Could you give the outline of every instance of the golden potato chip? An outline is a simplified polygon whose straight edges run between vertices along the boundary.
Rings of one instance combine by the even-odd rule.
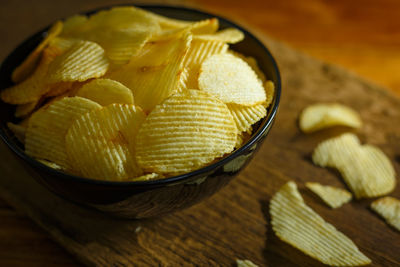
[[[185,88],[192,89],[198,89],[198,80],[200,68],[202,64],[206,59],[212,55],[217,54],[224,53],[228,50],[228,45],[222,42],[217,41],[201,40],[192,40],[190,47],[186,56],[185,57],[183,65],[188,69],[187,87]]]
[[[67,18],[64,22],[64,26],[60,35],[63,36],[67,36],[69,35],[84,25],[88,21],[88,17],[84,15],[74,15],[72,16]]]
[[[8,128],[12,131],[17,139],[18,140],[22,143],[24,144],[25,142],[26,127],[25,127],[21,125],[16,124],[9,122],[7,124]]]
[[[231,114],[225,104],[204,92],[197,90],[187,90],[180,93],[175,94],[156,107],[148,116],[140,129],[137,137],[136,156],[139,165],[145,171],[163,174],[178,174],[188,172],[202,167],[206,165],[216,158],[220,157],[232,151],[235,145],[237,130]]]
[[[82,116],[72,124],[66,136],[66,148],[69,160],[73,169],[85,177],[102,180],[116,180],[118,181],[130,179],[142,175],[142,171],[137,165],[135,159],[134,142],[138,130],[145,119],[145,115],[140,108],[133,105],[121,104],[113,104],[90,112]]]
[[[386,196],[386,197],[381,198],[376,200],[371,203],[371,208],[384,219],[388,224],[392,226],[396,229],[400,231],[400,200],[397,199],[393,197]]]
[[[63,28],[63,23],[60,21],[56,21],[48,31],[46,36],[41,42],[29,55],[13,72],[11,77],[13,82],[17,83],[22,81],[29,77],[29,75],[33,73],[39,61],[41,54],[44,49],[49,43],[50,41],[60,34]]]
[[[253,105],[260,104],[266,100],[266,94],[263,86],[256,74],[246,62],[241,59],[230,54],[226,53],[227,54],[221,54],[213,55],[205,60],[201,66],[198,80],[199,88],[215,96],[225,103],[233,103],[245,105]]]
[[[105,55],[104,49],[96,43],[88,41],[79,41],[73,45],[73,46],[60,56],[56,57],[53,62],[50,63],[48,70],[48,78],[52,83],[61,82],[80,81],[84,81],[91,78],[95,78],[103,76],[107,71],[109,64],[107,57]]]
[[[236,261],[237,267],[257,267],[259,266],[255,264],[249,260],[241,260],[237,259]]]
[[[149,173],[151,174],[147,174],[137,177],[136,177],[132,179],[129,180],[131,181],[146,181],[160,179],[165,177],[161,175],[156,173]]]
[[[106,106],[114,103],[125,104],[134,104],[133,94],[132,94],[131,90],[122,84],[116,81],[108,79],[94,79],[83,86],[77,91],[76,95],[82,97],[89,99],[98,103],[103,106]]]
[[[1,92],[1,98],[4,102],[12,104],[25,104],[37,101],[46,93],[50,90],[49,81],[48,83],[47,74],[49,65],[53,60],[61,51],[58,48],[50,47],[43,50],[41,58],[39,64],[32,75],[20,83],[16,85],[6,89]]]
[[[389,159],[379,148],[369,145],[361,145],[359,140],[355,134],[346,133],[338,137],[329,139],[319,144],[315,149],[312,156],[313,162],[317,165],[323,167],[329,167],[336,168],[341,174],[344,180],[348,186],[353,192],[357,198],[370,197],[375,197],[387,194],[394,189],[396,182],[394,169]]]
[[[248,64],[253,70],[257,75],[258,78],[264,83],[265,83],[267,79],[266,79],[265,75],[261,70],[259,67],[256,59],[250,56],[246,56],[238,52],[231,50],[228,51],[228,52],[233,55],[240,58]]]
[[[56,37],[49,42],[49,46],[57,49],[62,52],[60,54],[68,50],[69,49],[78,42],[80,41],[79,39],[65,38],[60,37]]]
[[[50,89],[45,95],[45,97],[53,97],[58,96],[64,94],[69,91],[72,90],[77,87],[80,88],[80,86],[84,83],[76,82],[58,82],[60,83],[55,83],[51,85],[50,84]]]
[[[184,68],[180,74],[180,78],[177,87],[178,87],[177,92],[182,92],[184,90],[188,89],[188,83],[189,73],[188,68]]]
[[[33,114],[29,120],[28,128],[26,133],[25,144],[25,152],[34,158],[48,160],[64,168],[68,168],[69,166],[65,149],[65,137],[68,129],[73,122],[81,116],[93,109],[101,108],[101,106],[90,100],[79,97],[66,97],[59,100],[57,100],[48,105],[43,107]]]
[[[53,162],[41,159],[38,159],[38,161],[47,166],[56,170],[65,170],[64,168],[57,164]]]
[[[218,30],[219,26],[219,20],[216,18],[210,18],[212,19],[207,19],[196,22],[192,24],[189,28],[192,33],[192,34],[196,35],[203,34],[212,34],[216,32]]]
[[[271,81],[267,81],[264,83],[264,87],[266,94],[266,101],[263,103],[261,103],[265,106],[263,107],[267,107],[272,104],[272,102],[274,98],[275,90],[275,86],[273,82]]]
[[[109,10],[104,10],[92,15],[88,18],[81,17],[69,18],[72,25],[68,31],[63,32],[63,36],[92,41],[98,43],[104,49],[107,56],[114,65],[121,65],[127,63],[131,57],[137,53],[151,36],[160,30],[158,23],[146,11],[133,7],[115,7]]]
[[[148,12],[151,17],[157,22],[163,31],[167,30],[176,29],[180,29],[188,27],[197,22],[193,21],[188,21],[175,19],[163,16],[152,12]]]
[[[346,126],[354,128],[361,128],[362,123],[361,119],[358,113],[352,109],[344,105],[336,103],[331,103],[327,104],[314,104],[307,107],[302,111],[299,118],[299,122],[300,128],[303,132],[308,133],[316,131],[322,129],[330,127],[339,125]]]
[[[37,100],[29,103],[18,105],[17,106],[14,115],[15,117],[20,118],[24,117],[32,113],[38,105],[40,101],[41,100]]]
[[[183,70],[183,60],[191,41],[191,33],[184,32],[176,38],[167,41],[153,42],[148,44],[142,49],[140,53],[132,58],[129,64],[126,64],[116,71],[109,74],[106,77],[120,82],[132,90],[136,105],[140,106],[144,111],[149,112],[166,98],[177,91],[181,73]]]
[[[252,125],[264,117],[265,117],[267,112],[265,107],[261,104],[260,104],[253,106],[247,106],[236,104],[227,104],[227,106],[231,113],[233,117],[236,124],[237,128],[240,132],[246,132],[250,130]]]
[[[211,41],[219,41],[232,44],[237,43],[243,40],[245,36],[244,36],[243,32],[235,28],[227,28],[213,34],[202,34],[196,35],[194,36],[194,40],[198,39]]]
[[[351,193],[344,189],[339,188],[337,187],[326,185],[322,185],[318,183],[312,182],[308,182],[304,185],[308,188],[322,199],[326,204],[332,208],[338,208],[342,206],[344,204],[349,202],[352,198],[352,197]]]
[[[244,132],[238,133],[237,138],[235,145],[235,148],[239,148],[240,147],[246,142],[250,139],[252,131],[252,127],[251,126],[249,130],[248,128],[248,132]]]
[[[335,266],[358,266],[370,264],[371,260],[365,256],[349,238],[339,231],[332,225],[328,223],[314,211],[306,205],[303,199],[298,191],[295,183],[291,181],[285,184],[272,198],[270,202],[270,211],[272,228],[275,233],[282,241],[286,242],[315,259],[325,264]]]

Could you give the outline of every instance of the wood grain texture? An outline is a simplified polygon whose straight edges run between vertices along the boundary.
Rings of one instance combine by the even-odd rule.
[[[261,265],[272,266],[293,266],[301,262],[303,266],[314,266],[319,264],[276,238],[268,223],[267,203],[272,194],[287,180],[292,179],[298,183],[307,203],[327,220],[354,240],[361,250],[374,261],[376,266],[400,266],[398,234],[367,209],[370,200],[353,202],[337,210],[330,210],[301,184],[308,180],[345,187],[336,172],[312,166],[309,155],[318,142],[346,129],[329,130],[305,136],[298,131],[296,116],[305,105],[313,102],[339,100],[361,111],[365,125],[359,135],[363,141],[378,145],[390,156],[398,174],[400,158],[399,100],[382,89],[361,80],[345,71],[316,62],[265,38],[279,62],[284,82],[283,98],[277,122],[258,155],[242,174],[214,197],[190,209],[158,219],[131,222],[110,220],[98,214],[79,209],[55,197],[25,177],[8,155],[2,143],[1,149],[0,180],[3,196],[25,213],[33,217],[62,244],[85,263],[109,263],[115,260],[123,265],[133,261],[138,265],[174,265],[178,264],[219,265],[231,265],[235,258],[247,258]],[[280,4],[276,1],[249,1],[229,6],[225,2],[197,1],[184,4],[197,6],[239,21],[260,33],[265,33],[281,39],[313,55],[339,63],[383,84],[398,88],[400,83],[396,74],[396,63],[400,58],[398,16],[400,3],[388,0],[377,3],[370,1],[327,1],[312,0],[306,5],[292,1]],[[22,213],[15,212],[4,202],[0,200],[0,266],[73,266],[79,264],[47,237],[45,233],[26,219]],[[73,1],[62,3],[43,0],[30,3],[25,1],[4,1],[0,10],[0,34],[7,37],[1,43],[0,58],[4,57],[12,48],[26,37],[59,17],[108,4],[113,1]],[[399,186],[392,195],[400,197]],[[329,19],[335,23],[323,23]],[[14,23],[16,16],[20,21]],[[139,225],[141,230],[136,234]]]

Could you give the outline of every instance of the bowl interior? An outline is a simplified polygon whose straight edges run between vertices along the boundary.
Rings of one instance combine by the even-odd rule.
[[[230,46],[230,48],[245,55],[254,57],[257,61],[260,68],[265,74],[268,79],[273,81],[275,85],[275,94],[273,102],[268,109],[267,116],[255,125],[252,137],[240,148],[236,150],[226,157],[215,163],[190,173],[159,180],[139,182],[119,182],[103,181],[84,178],[71,175],[52,169],[30,157],[25,154],[23,146],[14,136],[7,126],[7,122],[19,122],[14,117],[15,106],[0,101],[0,136],[8,146],[13,151],[28,164],[60,179],[73,179],[81,182],[115,186],[158,184],[167,184],[185,180],[193,175],[209,172],[211,170],[222,165],[236,157],[243,151],[254,144],[271,125],[275,116],[278,107],[281,89],[281,83],[278,68],[275,61],[269,51],[259,40],[246,30],[239,26],[219,16],[193,9],[169,6],[149,5],[138,6],[145,9],[168,17],[186,20],[200,20],[208,18],[217,17],[220,22],[220,28],[234,27],[242,30],[245,34],[245,39],[241,42]],[[33,35],[21,44],[5,59],[0,68],[0,90],[12,86],[11,73],[27,56],[37,45],[42,39],[45,34],[46,28]],[[83,13],[90,14],[98,11],[104,8],[102,8],[91,11]]]

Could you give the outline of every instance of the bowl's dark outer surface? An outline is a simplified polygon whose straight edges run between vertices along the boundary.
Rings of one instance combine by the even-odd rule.
[[[235,24],[221,17],[200,11],[181,7],[148,5],[140,6],[140,7],[159,14],[174,18],[188,20],[199,20],[214,17],[219,18],[221,28],[232,27],[240,28],[245,34],[245,40],[237,44],[231,46],[231,48],[246,55],[256,58],[261,69],[275,85],[275,97],[266,117],[255,126],[252,138],[243,146],[218,162],[187,174],[160,180],[141,182],[119,182],[101,181],[83,178],[57,171],[44,165],[25,154],[23,149],[23,145],[17,141],[5,124],[10,121],[15,121],[13,115],[15,108],[2,102],[0,103],[1,119],[0,136],[13,152],[17,160],[21,161],[21,167],[26,168],[36,180],[58,195],[68,200],[122,217],[131,218],[139,218],[150,217],[171,212],[188,207],[212,195],[224,186],[246,166],[269,132],[275,118],[279,102],[281,90],[281,82],[278,68],[272,56],[262,43],[246,30]],[[11,86],[11,73],[36,46],[42,39],[45,34],[46,29],[32,36],[16,48],[3,62],[0,69],[0,83],[1,89]],[[101,10],[101,9],[85,13],[88,14]]]

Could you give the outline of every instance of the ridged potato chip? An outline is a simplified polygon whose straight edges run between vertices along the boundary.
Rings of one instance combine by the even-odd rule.
[[[269,105],[271,105],[274,98],[275,90],[275,86],[273,82],[271,81],[267,81],[264,83],[264,87],[266,94],[266,101],[263,103],[264,107],[269,107]]]
[[[56,57],[53,62],[49,65],[48,72],[48,80],[53,83],[60,82],[84,81],[89,79],[103,76],[109,68],[109,62],[102,47],[93,42],[87,41],[78,41],[73,46],[60,56]]]
[[[149,174],[145,174],[141,176],[133,178],[134,179],[130,179],[130,181],[146,181],[160,179],[165,177],[161,175],[156,173],[151,173]]]
[[[375,197],[387,194],[393,190],[396,183],[395,176],[395,172],[390,160],[379,148],[369,145],[361,145],[359,140],[355,134],[347,133],[338,137],[332,138],[322,142],[315,149],[311,158],[315,164],[322,167],[329,167],[336,168],[341,174],[344,180],[348,186],[353,192],[357,198],[370,197]]]
[[[73,36],[73,32],[76,31],[86,23],[87,23],[88,19],[88,17],[84,15],[74,15],[72,16],[67,18],[64,22],[64,26],[60,35],[63,36],[67,36],[72,34]]]
[[[190,47],[186,56],[185,57],[183,65],[188,69],[187,88],[190,89],[199,89],[198,83],[198,79],[201,65],[206,59],[212,55],[217,54],[224,53],[228,50],[228,45],[222,42],[216,41],[202,40],[198,40],[194,39],[191,43]]]
[[[312,182],[308,182],[304,185],[308,188],[322,199],[326,204],[332,208],[338,208],[342,206],[344,204],[349,202],[352,198],[352,194],[346,190],[337,187],[326,185],[322,185],[318,183]]]
[[[56,170],[66,170],[63,167],[53,162],[41,159],[38,159],[38,161],[47,166]]]
[[[257,267],[259,266],[255,264],[249,260],[241,260],[237,259],[236,261],[237,267]]]
[[[392,226],[399,231],[400,231],[400,200],[396,199],[397,198],[387,196],[376,200],[371,203],[371,208],[384,219],[388,224]]]
[[[237,43],[243,40],[245,36],[243,32],[235,28],[227,28],[213,34],[199,34],[194,36],[194,40],[198,39],[203,40],[216,41],[220,41],[226,43],[232,44]]]
[[[43,50],[39,64],[32,75],[20,83],[16,85],[1,91],[1,98],[4,102],[12,104],[25,104],[37,101],[41,98],[41,96],[47,93],[51,89],[47,76],[49,65],[54,59],[57,56],[63,52],[55,47],[49,47]]]
[[[275,233],[282,241],[286,242],[315,259],[325,264],[333,266],[360,266],[369,264],[372,261],[362,253],[359,250],[352,240],[339,231],[332,225],[328,223],[314,211],[306,205],[298,190],[295,182],[288,182],[273,196],[270,202],[270,211],[272,228]]]
[[[179,174],[187,172],[203,167],[215,159],[231,152],[234,148],[236,140],[237,130],[231,114],[225,104],[204,92],[197,90],[187,90],[183,92],[175,94],[156,107],[148,116],[140,129],[137,137],[136,152],[137,163],[146,171],[164,174]]]
[[[55,163],[64,168],[68,168],[69,166],[65,149],[65,137],[68,129],[73,122],[81,116],[93,109],[101,108],[101,106],[90,100],[78,97],[66,97],[56,101],[40,109],[30,117],[25,139],[25,152],[34,158],[47,160]]]
[[[115,7],[111,9],[98,12],[92,15],[87,19],[80,17],[71,18],[68,24],[74,24],[62,35],[69,37],[92,41],[98,43],[104,49],[107,56],[114,65],[121,65],[127,63],[133,55],[135,55],[152,35],[160,30],[158,23],[145,11],[134,7]]]
[[[66,136],[66,148],[69,160],[73,169],[85,177],[102,180],[109,180],[120,181],[134,178],[144,174],[137,165],[135,159],[134,141],[138,130],[145,119],[145,115],[140,108],[133,105],[121,104],[113,104],[97,110],[94,110],[82,116],[71,125]]]
[[[178,85],[183,69],[183,60],[188,50],[191,40],[191,34],[188,32],[183,32],[178,36],[170,40],[150,43],[143,48],[140,53],[132,58],[129,64],[123,66],[116,71],[106,75],[106,77],[120,82],[132,90],[136,105],[140,106],[145,112],[149,112],[158,104],[178,90]]]
[[[326,128],[335,126],[339,125],[346,126],[354,128],[359,128],[363,125],[360,117],[358,113],[352,109],[344,105],[336,103],[321,103],[319,104],[314,104],[307,107],[302,111],[300,115],[299,120],[300,129],[305,133],[309,133]]]
[[[189,28],[192,34],[196,35],[203,34],[211,34],[215,33],[218,29],[219,25],[219,20],[216,18],[213,18],[209,19],[203,20],[193,23]]]
[[[237,128],[240,132],[247,132],[250,130],[251,133],[251,129],[252,125],[261,119],[266,116],[267,111],[264,105],[260,104],[253,106],[247,106],[236,104],[227,104],[227,106],[231,113],[233,117],[236,124]]]
[[[14,115],[15,117],[20,118],[25,117],[32,113],[41,101],[39,100],[35,100],[37,101],[30,102],[25,104],[17,105]]]
[[[233,50],[229,50],[228,52],[233,55],[240,58],[248,64],[253,70],[257,75],[257,76],[264,84],[267,80],[265,74],[262,72],[258,65],[257,61],[254,57],[248,56],[246,56],[240,53]]]
[[[56,21],[48,31],[46,36],[41,42],[29,55],[13,72],[11,77],[13,82],[18,83],[24,80],[30,76],[34,71],[40,59],[41,54],[44,49],[56,36],[60,34],[63,28],[63,23],[60,21]]]
[[[256,74],[246,62],[231,54],[227,53],[225,54],[221,54],[213,55],[205,60],[201,66],[198,80],[199,88],[202,90],[215,96],[225,103],[233,103],[252,106],[251,105],[260,104],[266,100],[266,94],[262,83],[258,78]]]
[[[87,83],[83,86],[77,91],[76,95],[82,97],[89,99],[103,106],[106,106],[114,103],[125,104],[134,104],[133,94],[132,94],[131,90],[122,84],[116,81],[108,79],[96,79]]]
[[[180,78],[177,87],[178,87],[177,92],[181,92],[187,89],[188,89],[188,83],[189,73],[188,68],[184,68],[181,73],[180,76]]]

